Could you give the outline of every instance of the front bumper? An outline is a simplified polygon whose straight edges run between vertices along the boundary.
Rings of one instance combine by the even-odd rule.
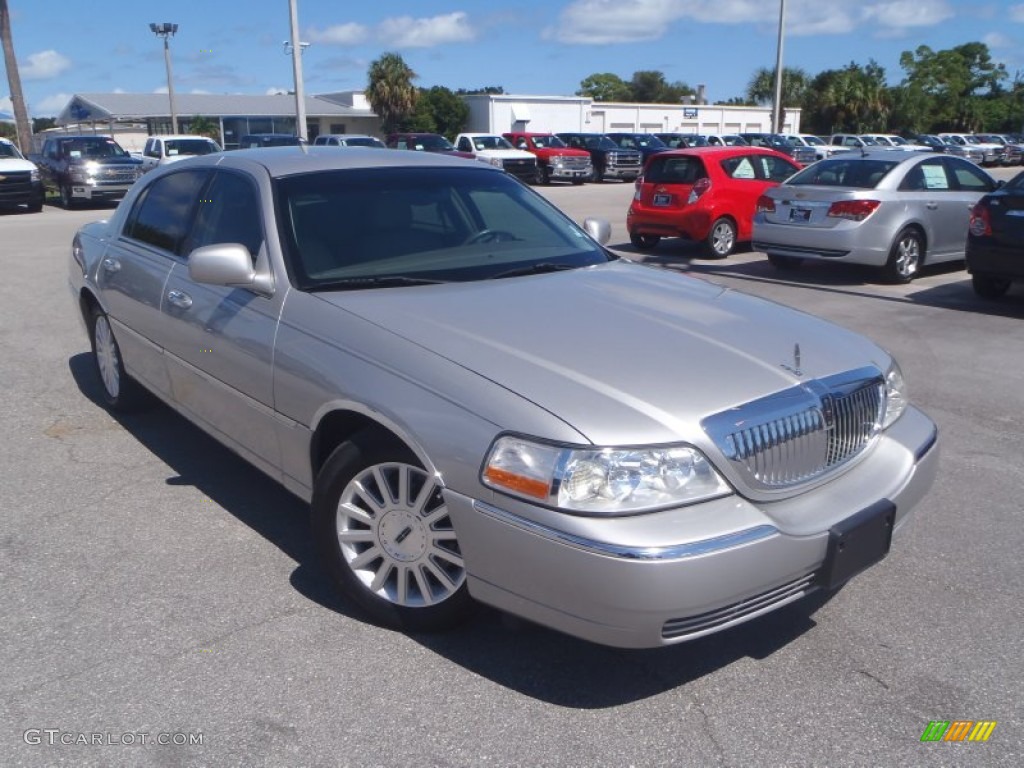
[[[94,183],[73,181],[70,186],[72,197],[76,199],[95,200],[118,200],[124,197],[135,182],[121,183]]]
[[[582,518],[542,510],[499,495],[487,501],[445,491],[467,567],[469,591],[479,601],[586,640],[618,647],[656,647],[691,640],[733,626],[797,600],[818,588],[817,578],[825,560],[831,527],[886,498],[896,506],[895,529],[899,530],[932,483],[937,469],[938,449],[934,423],[911,407],[855,467],[824,485],[789,499],[758,504],[734,495],[693,506],[632,517]]]
[[[638,163],[637,165],[621,166],[609,165],[604,168],[603,174],[604,178],[614,178],[629,181],[636,179],[640,175],[641,167]]]

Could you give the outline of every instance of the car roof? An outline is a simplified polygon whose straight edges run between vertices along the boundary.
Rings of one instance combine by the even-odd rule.
[[[761,154],[791,159],[789,156],[772,149],[765,147],[739,146],[699,146],[674,149],[654,155],[652,159],[657,158],[668,158],[687,155],[694,156],[727,157],[739,155]]]
[[[203,139],[213,141],[213,139],[205,136],[193,134],[170,134],[166,135],[151,135],[146,138],[149,139],[161,139],[170,140],[193,139]]]
[[[472,160],[438,154],[406,150],[383,152],[375,148],[352,147],[343,153],[329,147],[319,146],[283,146],[257,149],[245,149],[193,158],[188,161],[191,168],[206,166],[231,167],[256,172],[261,168],[272,177],[281,177],[295,174],[354,168],[387,168],[418,167],[459,168],[504,173],[500,169]]]

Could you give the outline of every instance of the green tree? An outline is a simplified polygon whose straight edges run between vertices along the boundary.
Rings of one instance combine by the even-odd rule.
[[[465,101],[448,88],[441,86],[435,86],[428,89],[420,89],[416,101],[415,111],[409,120],[402,126],[408,130],[441,133],[451,140],[463,130],[469,118],[469,108]]]
[[[191,118],[188,123],[188,132],[192,134],[208,137],[220,142],[221,140],[220,132],[218,123],[210,118],[205,116],[196,115]]]
[[[813,78],[805,91],[802,105],[804,110],[803,121],[810,130],[825,134],[839,132],[859,133],[871,130],[886,131],[889,126],[889,119],[892,109],[892,93],[886,84],[885,70],[872,60],[863,66],[853,62],[840,70],[826,70]]]
[[[369,69],[366,96],[374,111],[381,119],[382,131],[386,135],[395,131],[412,115],[416,105],[417,91],[412,82],[417,76],[397,53],[385,53],[378,59],[372,62]]]
[[[923,44],[914,51],[903,51],[899,61],[906,74],[902,86],[918,89],[929,97],[930,105],[929,121],[935,129],[979,130],[984,128],[985,111],[981,103],[986,97],[998,99],[1000,83],[1008,77],[1004,64],[993,62],[987,44],[980,42],[972,42],[937,52]]]
[[[632,90],[629,84],[622,80],[619,76],[612,73],[595,73],[582,80],[576,95],[589,97],[599,102],[622,102],[632,100]]]
[[[52,117],[39,118],[32,118],[32,132],[35,134],[47,129],[56,127],[56,120]]]
[[[459,88],[454,92],[458,95],[473,95],[484,94],[501,95],[505,93],[503,86],[484,86],[484,87],[469,89]]]
[[[685,83],[681,82],[668,83],[663,73],[659,71],[642,71],[635,71],[629,84],[632,95],[632,101],[640,103],[681,103],[685,97],[694,95],[695,91]]]
[[[781,103],[779,113],[780,124],[785,125],[786,109],[787,105],[796,106],[802,103],[809,84],[809,79],[804,69],[784,67],[782,71],[782,84]],[[746,95],[751,102],[764,106],[773,104],[775,99],[775,68],[758,68],[748,83]]]

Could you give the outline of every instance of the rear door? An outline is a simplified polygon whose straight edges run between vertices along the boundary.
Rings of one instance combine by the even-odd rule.
[[[947,209],[951,229],[950,234],[949,253],[956,258],[965,258],[966,242],[971,210],[983,195],[995,190],[995,182],[989,175],[970,162],[956,157],[943,156],[939,159],[945,164],[951,184],[951,188],[948,194],[950,203]]]
[[[789,161],[773,155],[750,153],[727,158],[720,161],[720,167],[729,180],[716,198],[716,214],[725,213],[732,215],[738,226],[738,239],[747,241],[751,236],[753,216],[757,200],[766,189],[776,186],[794,173],[799,169]],[[724,206],[723,210],[717,211],[719,204]]]

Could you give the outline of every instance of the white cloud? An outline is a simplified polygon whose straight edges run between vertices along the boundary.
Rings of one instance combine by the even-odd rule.
[[[560,14],[558,25],[544,30],[543,37],[567,43],[598,45],[635,42],[659,39],[668,35],[675,39],[681,34],[695,31],[687,28],[686,21],[708,24],[755,24],[769,33],[778,28],[779,3],[762,0],[580,0],[574,0]],[[865,7],[845,0],[791,0],[787,7],[786,33],[795,36],[847,34],[860,27],[874,28],[881,34],[899,33],[910,27],[933,26],[954,16],[948,0],[876,0]],[[1024,4],[1017,7],[1024,21]],[[697,29],[696,34],[707,34]]]
[[[353,45],[365,43],[370,33],[365,26],[355,23],[349,23],[327,27],[322,30],[313,27],[307,28],[306,37],[310,42],[331,45]]]
[[[1024,4],[1018,4],[1010,7],[1008,13],[1010,19],[1015,22],[1024,23]]]
[[[992,49],[1010,48],[1014,46],[1014,42],[1009,36],[997,32],[984,35],[983,42]]]
[[[377,39],[387,45],[400,48],[421,47],[431,47],[448,43],[472,41],[476,35],[465,12],[456,12],[429,18],[398,17],[385,20],[378,25],[376,31]]]
[[[211,93],[211,91],[197,88],[193,88],[188,92],[191,94],[207,95]]]
[[[68,103],[71,99],[71,94],[65,93],[57,93],[44,98],[37,103],[29,105],[31,113],[36,116],[56,116]]]
[[[265,91],[266,95],[287,95],[289,91],[285,88],[275,87],[270,87]]]
[[[162,94],[168,94],[169,92],[168,87],[165,85],[157,87],[153,91],[153,93]]]
[[[0,97],[0,113],[13,114],[13,104],[12,100],[8,97]]]
[[[42,80],[56,77],[69,68],[72,63],[69,59],[52,49],[31,54],[27,58],[27,63],[20,64],[20,74],[23,80]]]
[[[951,18],[954,14],[947,0],[935,0],[926,3],[919,0],[889,0],[869,4],[863,8],[862,15],[865,22],[870,25],[876,23],[890,30],[901,30],[913,27],[933,26]]]

